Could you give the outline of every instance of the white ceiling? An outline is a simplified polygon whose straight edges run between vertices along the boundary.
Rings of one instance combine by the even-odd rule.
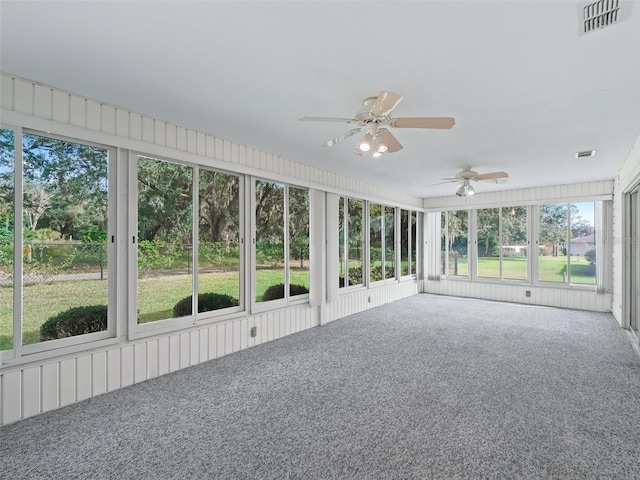
[[[476,184],[478,192],[612,179],[640,133],[640,2],[626,2],[630,17],[619,24],[579,37],[577,2],[571,1],[318,1],[312,2],[70,1],[4,1],[0,2],[0,70],[285,157],[421,197],[451,195],[457,186],[450,184],[425,188],[469,165],[481,173],[504,169],[511,175],[506,185]],[[349,117],[362,106],[363,98],[376,95],[383,89],[404,95],[393,116],[454,116],[457,122],[452,130],[392,129],[404,150],[375,159],[353,155],[358,135],[328,149],[321,143],[352,128],[348,124],[299,122],[301,116]],[[575,151],[598,149],[594,158],[575,159]]]

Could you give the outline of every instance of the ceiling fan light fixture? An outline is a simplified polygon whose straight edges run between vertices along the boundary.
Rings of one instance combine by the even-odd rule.
[[[456,190],[456,195],[462,197],[464,197],[466,194],[465,189],[465,185],[461,185],[457,191]]]
[[[372,157],[377,158],[382,156],[382,152],[380,152],[379,150],[375,152],[372,155]]]
[[[467,185],[466,188],[466,195],[471,196],[476,194],[475,190],[471,185]]]
[[[386,152],[389,148],[388,145],[384,144],[379,144],[377,148],[377,152],[381,154]]]
[[[372,144],[370,136],[366,133],[365,135],[360,141],[358,145],[358,149],[363,152],[367,152],[371,150],[371,144]]]

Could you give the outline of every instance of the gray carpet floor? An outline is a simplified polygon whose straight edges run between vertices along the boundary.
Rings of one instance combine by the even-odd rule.
[[[640,360],[611,314],[555,309],[421,294],[316,328],[0,428],[0,477],[4,479],[386,479],[565,478],[640,479]]]

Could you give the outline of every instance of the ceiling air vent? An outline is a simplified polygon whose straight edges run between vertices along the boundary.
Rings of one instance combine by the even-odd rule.
[[[626,9],[629,7],[623,8],[623,0],[599,0],[592,3],[578,5],[579,15],[579,33],[582,35],[598,30],[620,22],[625,19]]]
[[[587,157],[595,156],[596,152],[596,150],[590,150],[586,151],[576,152],[576,158],[580,158]]]

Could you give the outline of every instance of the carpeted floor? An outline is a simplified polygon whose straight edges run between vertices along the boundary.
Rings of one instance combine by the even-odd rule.
[[[640,479],[640,361],[626,337],[610,314],[554,309],[421,294],[300,333],[4,427],[0,429],[0,478],[7,479],[370,479],[573,478]]]

